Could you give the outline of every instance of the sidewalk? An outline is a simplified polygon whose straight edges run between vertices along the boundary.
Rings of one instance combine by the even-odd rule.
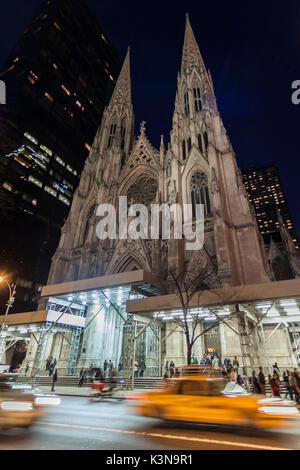
[[[71,387],[63,386],[56,386],[54,392],[51,392],[52,385],[41,385],[36,387],[43,393],[52,394],[62,396],[87,397],[85,398],[89,397],[91,391],[91,387],[79,387],[75,386]],[[152,389],[136,389],[134,390],[123,390],[119,392],[119,397],[126,400],[127,396],[142,394],[144,392],[146,393]]]

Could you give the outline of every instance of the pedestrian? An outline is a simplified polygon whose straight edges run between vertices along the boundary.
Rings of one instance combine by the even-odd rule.
[[[29,365],[27,362],[25,370],[25,377],[29,369]]]
[[[263,372],[263,368],[261,367],[259,367],[259,369],[258,380],[261,392],[264,396],[266,393],[266,383],[265,376]]]
[[[255,374],[255,373],[254,369],[252,372],[252,376],[251,380],[252,384],[252,392],[255,394],[260,394],[261,392],[260,386],[257,378]]]
[[[280,383],[277,373],[273,374],[273,377],[270,382],[273,397],[280,397],[281,387],[280,388]]]
[[[57,382],[58,376],[57,369],[55,369],[55,371],[53,375],[52,382],[52,386],[51,391],[55,392],[53,391],[55,391],[54,387],[56,382]]]
[[[49,371],[50,365],[53,359],[52,356],[49,356],[46,361],[46,370]]]
[[[275,362],[273,366],[273,375],[275,374],[279,376],[279,368],[277,364],[277,362]]]
[[[219,359],[217,355],[215,355],[213,359],[213,366],[215,370],[219,369]]]
[[[139,367],[137,362],[135,360],[134,365],[134,377],[138,377],[138,373]]]
[[[293,400],[293,392],[292,388],[290,384],[290,373],[288,370],[283,372],[283,382],[285,386],[287,391],[286,390],[285,397],[284,396],[285,400],[289,394],[290,400]]]
[[[199,365],[198,359],[196,358],[195,357],[194,363],[195,365]]]
[[[140,373],[140,377],[143,377],[145,369],[146,369],[146,364],[144,359],[143,358],[140,362],[139,367]]]
[[[242,375],[238,375],[236,381],[236,382],[239,386],[243,386],[244,384],[244,382],[241,376]]]
[[[120,372],[122,370],[123,366],[123,359],[124,358],[120,357],[118,367],[118,371]]]
[[[170,377],[173,378],[175,373],[175,362],[174,364],[173,359],[170,364]]]
[[[108,367],[108,362],[106,358],[103,365],[104,372],[106,372],[106,371]]]
[[[291,373],[291,377],[289,382],[291,387],[294,394],[297,405],[299,405],[300,403],[300,399],[299,401],[300,396],[299,394],[300,390],[299,383],[299,377],[297,373],[296,369],[293,370],[295,371]]]
[[[239,363],[236,356],[235,355],[233,362],[233,368],[236,375],[237,377],[238,375],[238,373]]]
[[[169,370],[169,361],[166,361],[165,367],[165,371],[168,372]]]
[[[235,382],[236,380],[236,376],[233,368],[231,368],[229,374],[229,379],[231,382]]]

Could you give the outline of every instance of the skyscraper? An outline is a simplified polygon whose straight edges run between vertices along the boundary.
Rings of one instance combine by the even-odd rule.
[[[299,243],[296,230],[292,218],[284,190],[277,167],[274,165],[259,168],[255,167],[243,170],[243,179],[250,201],[254,207],[259,230],[263,236],[266,243],[269,244],[271,235],[275,242],[281,242],[280,231],[280,222],[278,214],[279,212],[285,225],[286,226],[297,249],[299,248]]]
[[[43,4],[21,36],[4,65],[0,78],[5,82],[7,91],[7,105],[0,108],[0,197],[5,203],[1,214],[2,224],[0,239],[0,268],[18,283],[16,302],[17,309],[31,308],[37,285],[46,281],[52,255],[58,243],[61,227],[68,213],[74,191],[78,185],[79,177],[101,119],[103,111],[109,100],[121,66],[120,57],[82,0],[52,0]]]

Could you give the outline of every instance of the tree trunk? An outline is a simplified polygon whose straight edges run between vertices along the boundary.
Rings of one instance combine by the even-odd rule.
[[[191,365],[191,358],[192,350],[192,346],[188,340],[187,341],[187,365]]]

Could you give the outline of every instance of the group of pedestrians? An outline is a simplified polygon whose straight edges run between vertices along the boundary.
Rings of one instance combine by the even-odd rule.
[[[169,361],[166,361],[165,368],[164,378],[166,379],[168,378],[172,378],[180,376],[180,372],[178,368],[175,366],[175,362],[172,360],[169,364]]]
[[[146,369],[146,364],[144,358],[142,358],[139,362],[135,361],[134,366],[134,377],[142,377],[144,376],[144,372]]]
[[[285,400],[288,396],[291,400],[295,399],[296,403],[300,405],[300,375],[299,371],[295,367],[292,372],[288,370],[284,370],[280,380],[280,371],[276,362],[273,366],[273,375],[269,374],[267,379],[266,378],[262,367],[259,368],[259,372],[256,378],[256,372],[252,370],[252,375],[251,380],[253,393],[261,394],[266,395],[266,384],[269,383],[272,393],[272,397],[281,397],[282,392],[282,385],[285,385],[286,391],[284,396]]]

